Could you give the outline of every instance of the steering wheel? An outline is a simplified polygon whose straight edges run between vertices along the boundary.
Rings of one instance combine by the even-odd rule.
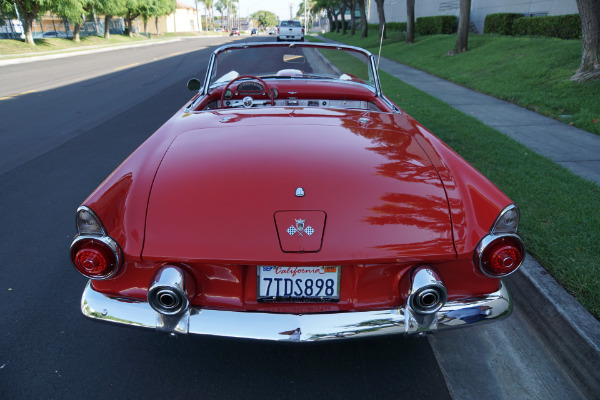
[[[274,106],[274,99],[273,94],[271,90],[264,80],[258,77],[250,75],[242,75],[232,80],[227,84],[223,90],[221,97],[221,108],[230,108],[230,106],[225,104],[224,99],[225,101],[225,94],[230,86],[235,82],[239,80],[244,79],[256,80],[260,82],[268,95],[272,106]]]

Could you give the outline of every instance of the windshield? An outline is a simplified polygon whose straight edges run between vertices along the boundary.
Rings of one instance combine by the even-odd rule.
[[[364,85],[374,92],[376,84],[372,70],[369,53],[346,47],[323,46],[307,44],[296,44],[292,46],[288,44],[272,44],[259,46],[234,46],[221,51],[217,51],[212,65],[212,69],[209,79],[209,87],[229,82],[239,76],[248,75],[259,77],[263,79],[315,79],[345,81]]]
[[[295,21],[291,20],[292,21],[282,21],[279,26],[282,27],[301,27],[301,23],[299,21]]]

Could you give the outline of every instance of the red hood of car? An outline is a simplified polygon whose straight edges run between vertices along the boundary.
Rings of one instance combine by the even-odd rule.
[[[267,115],[253,110],[186,116],[185,127],[199,126],[189,121],[195,118],[205,122],[202,129],[191,129],[175,137],[158,168],[149,197],[142,258],[169,261],[255,262],[273,264],[375,260],[423,260],[455,257],[447,199],[438,174],[419,144],[410,125],[402,126],[387,114],[355,112],[284,112]],[[304,196],[296,196],[297,188],[303,188]],[[306,234],[308,225],[316,232]]]

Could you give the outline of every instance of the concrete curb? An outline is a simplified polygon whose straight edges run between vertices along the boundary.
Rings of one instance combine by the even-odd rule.
[[[175,39],[163,40],[159,40],[148,42],[124,45],[119,45],[117,44],[104,46],[100,48],[94,46],[86,50],[76,50],[65,52],[60,50],[54,54],[46,54],[38,56],[23,57],[0,60],[0,66],[12,65],[55,59],[71,57],[90,54],[139,47],[169,43],[180,41],[183,39],[181,38],[173,38]]]
[[[598,398],[600,391],[600,323],[547,272],[532,256],[528,256],[518,272],[505,280],[515,304],[538,330],[540,336],[549,350],[565,368],[565,370],[587,398]]]

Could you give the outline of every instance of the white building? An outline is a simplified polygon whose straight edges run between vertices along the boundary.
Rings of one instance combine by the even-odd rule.
[[[202,31],[202,24],[200,10],[196,11],[195,7],[192,7],[178,1],[176,4],[176,8],[175,13],[171,14],[166,17],[166,32],[198,32]]]
[[[478,33],[483,33],[484,21],[487,14],[500,13],[520,13],[535,16],[547,15],[552,16],[556,15],[577,14],[578,10],[575,0],[472,0],[471,7],[471,20],[477,28]],[[460,0],[415,0],[415,18],[428,16],[449,15],[459,16]],[[386,22],[403,22],[407,21],[406,10],[406,0],[384,0]],[[375,0],[369,0],[368,15],[368,23],[379,23]]]

